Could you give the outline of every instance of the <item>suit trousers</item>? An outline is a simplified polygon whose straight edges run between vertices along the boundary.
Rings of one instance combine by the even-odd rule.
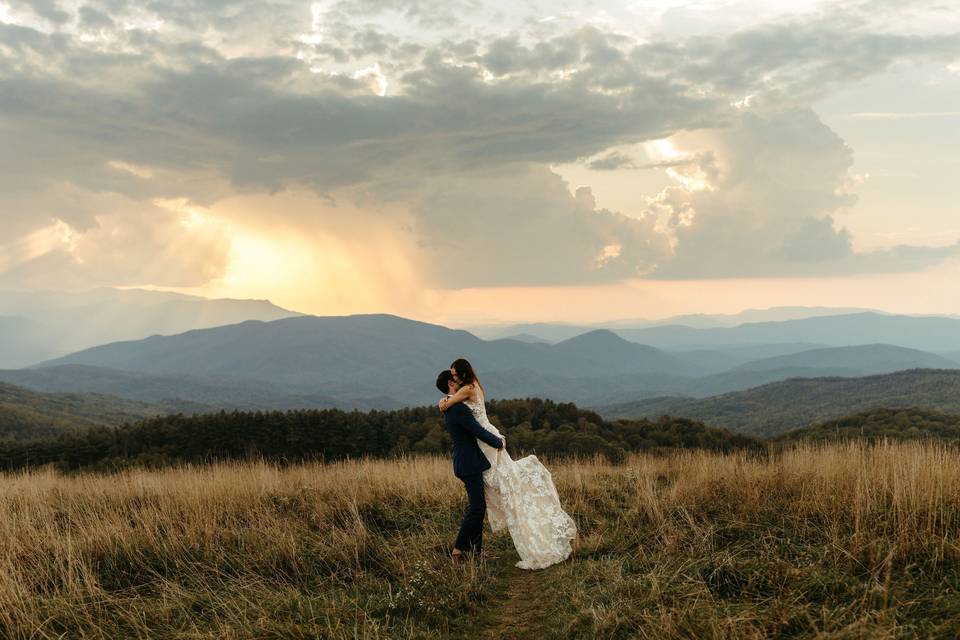
[[[482,472],[460,478],[465,486],[469,501],[468,507],[464,515],[454,547],[462,551],[471,551],[478,555],[482,553],[482,545],[483,527],[486,508]]]

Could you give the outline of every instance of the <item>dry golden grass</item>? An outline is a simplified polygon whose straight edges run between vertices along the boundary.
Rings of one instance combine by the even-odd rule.
[[[633,456],[622,466],[595,460],[550,464],[565,507],[576,519],[581,533],[578,552],[567,562],[538,573],[519,572],[507,534],[488,537],[488,558],[477,564],[454,565],[444,557],[464,507],[462,485],[452,476],[449,460],[432,458],[305,465],[281,469],[263,463],[68,477],[45,471],[5,476],[0,483],[0,636],[12,638],[436,638],[472,635],[478,624],[489,637],[720,638],[807,637],[955,637],[960,630],[960,454],[932,443],[799,447],[767,459],[686,451],[665,457]]]

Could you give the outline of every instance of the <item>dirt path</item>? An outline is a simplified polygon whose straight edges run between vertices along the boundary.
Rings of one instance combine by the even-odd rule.
[[[503,570],[507,578],[507,586],[503,600],[498,604],[493,623],[486,627],[481,637],[485,639],[518,640],[541,638],[542,634],[538,633],[538,628],[543,622],[543,615],[547,604],[541,594],[543,585],[539,581],[545,576],[543,571],[528,571],[519,569],[514,566],[515,558],[505,562]]]

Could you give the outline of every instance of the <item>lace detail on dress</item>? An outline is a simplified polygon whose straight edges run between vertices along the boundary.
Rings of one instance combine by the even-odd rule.
[[[569,558],[576,535],[576,522],[563,510],[550,471],[532,454],[514,462],[506,451],[499,451],[478,440],[480,448],[491,464],[491,468],[483,472],[488,517],[492,530],[496,532],[507,527],[521,560],[515,566],[524,569],[541,569]],[[482,394],[477,402],[465,402],[481,426],[499,437],[501,433],[488,419]]]

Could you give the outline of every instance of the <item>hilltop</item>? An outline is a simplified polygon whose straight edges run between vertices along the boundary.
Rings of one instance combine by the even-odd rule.
[[[0,382],[0,438],[26,439],[79,431],[93,427],[115,426],[167,412],[167,407],[95,394],[47,394],[34,392]]]

